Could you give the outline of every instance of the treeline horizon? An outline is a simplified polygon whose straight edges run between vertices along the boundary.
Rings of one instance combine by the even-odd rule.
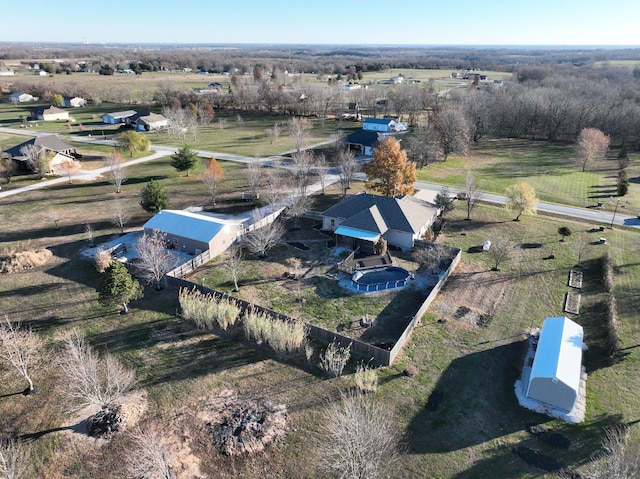
[[[231,44],[126,44],[28,43],[0,42],[0,60],[33,60],[47,58],[70,58],[91,63],[126,64],[137,62],[151,65],[157,69],[182,69],[187,68],[215,73],[237,69],[242,73],[250,72],[256,64],[267,70],[277,69],[297,72],[330,74],[343,73],[350,65],[363,72],[384,70],[390,68],[419,69],[477,69],[510,72],[519,65],[570,64],[578,67],[595,62],[638,60],[640,48],[627,47],[495,46],[440,46],[386,45],[382,46],[354,45],[277,45],[259,44],[253,45]]]

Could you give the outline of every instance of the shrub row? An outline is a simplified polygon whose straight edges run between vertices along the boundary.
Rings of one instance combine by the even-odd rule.
[[[186,288],[181,288],[179,294],[179,301],[183,318],[194,322],[199,329],[204,329],[211,330],[216,326],[224,330],[235,324],[240,315],[240,308],[234,301],[230,300],[217,301],[211,294],[204,294],[196,289],[189,290]]]
[[[613,292],[614,284],[614,277],[613,260],[610,251],[607,251],[602,257],[601,261],[602,263],[603,285],[606,292],[611,294]]]
[[[277,353],[292,353],[300,350],[303,346],[305,341],[306,333],[304,324],[298,321],[293,321],[287,322],[272,318],[266,314],[252,310],[248,310],[243,319],[243,328],[247,339],[265,343]]]
[[[618,334],[617,321],[618,318],[616,297],[610,293],[606,301],[607,324],[608,336],[608,341],[609,345],[608,352],[611,357],[619,351],[621,345]]]

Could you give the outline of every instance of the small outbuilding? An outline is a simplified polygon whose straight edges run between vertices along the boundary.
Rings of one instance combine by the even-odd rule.
[[[173,249],[197,255],[209,249],[212,258],[221,254],[229,248],[237,238],[238,225],[205,215],[179,210],[163,210],[155,215],[148,221],[144,225],[145,234],[151,234],[156,230],[166,234],[167,246]]]
[[[539,337],[526,391],[526,397],[543,402],[555,408],[570,412],[574,407],[579,396],[582,368],[583,328],[573,321],[565,317],[548,317],[544,322]]]

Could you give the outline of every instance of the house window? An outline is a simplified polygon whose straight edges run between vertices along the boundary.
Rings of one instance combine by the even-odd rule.
[[[335,219],[331,219],[330,222],[330,229],[333,230],[335,229]]]

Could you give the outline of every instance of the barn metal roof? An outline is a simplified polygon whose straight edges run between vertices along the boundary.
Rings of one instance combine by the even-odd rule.
[[[175,210],[163,210],[155,215],[143,225],[145,229],[157,230],[163,233],[192,239],[194,240],[208,243],[228,225],[228,224],[215,218],[185,211]]]
[[[530,377],[530,381],[535,378],[546,378],[557,379],[578,392],[580,383],[583,339],[583,327],[565,317],[548,317],[543,324],[535,355]]]

